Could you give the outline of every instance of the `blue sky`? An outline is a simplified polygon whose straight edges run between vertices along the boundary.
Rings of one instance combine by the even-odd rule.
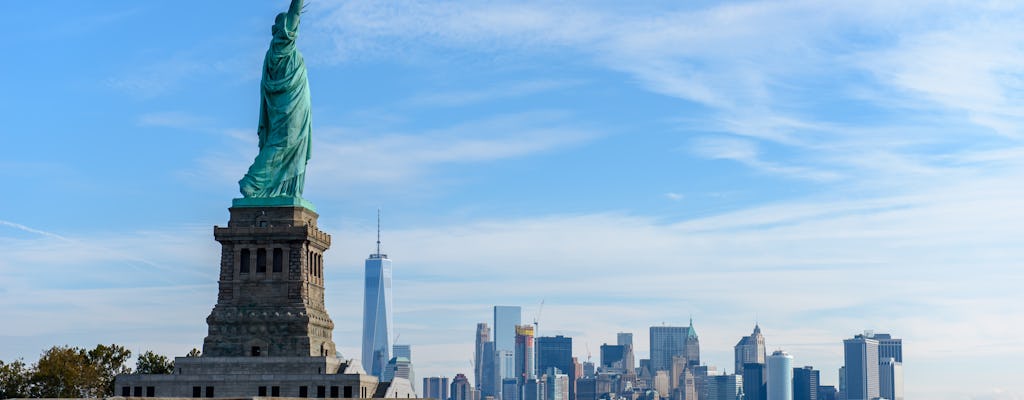
[[[348,356],[358,355],[362,262],[373,247],[376,208],[384,208],[384,247],[395,262],[395,321],[403,343],[412,343],[418,376],[468,374],[475,323],[489,320],[491,304],[523,304],[525,321],[532,319],[542,298],[541,334],[571,334],[581,360],[620,331],[633,332],[644,357],[649,325],[683,324],[693,315],[707,363],[731,371],[733,344],[759,320],[770,348],[790,351],[796,364],[819,367],[825,383],[835,384],[842,339],[868,328],[905,338],[907,394],[914,399],[1022,399],[1024,386],[1014,373],[1021,357],[1024,209],[1024,35],[1019,28],[1023,8],[1015,2],[890,1],[650,2],[380,2],[311,0],[298,43],[308,63],[313,103],[314,145],[305,194],[321,211],[320,225],[335,238],[326,256],[328,301],[339,349]],[[210,226],[225,224],[238,181],[255,154],[259,71],[274,15],[286,7],[286,1],[0,2],[7,19],[3,81],[0,173],[5,189],[0,199],[0,359],[34,358],[52,344],[118,343],[180,356],[202,343],[205,318],[213,304],[218,252]]]

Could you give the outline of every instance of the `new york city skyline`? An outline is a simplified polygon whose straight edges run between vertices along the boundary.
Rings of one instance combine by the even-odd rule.
[[[311,1],[300,33],[313,97],[313,150],[304,196],[318,207],[321,228],[333,236],[333,246],[325,255],[326,306],[335,324],[334,340],[344,357],[360,357],[364,259],[375,250],[377,208],[383,209],[382,251],[393,261],[394,330],[400,344],[412,344],[417,377],[472,375],[474,327],[489,319],[492,305],[522,305],[522,322],[532,321],[544,300],[538,336],[571,335],[577,358],[615,341],[617,331],[634,333],[638,358],[648,356],[645,331],[653,325],[686,326],[692,316],[705,364],[732,371],[733,345],[759,322],[770,353],[780,348],[794,357],[793,366],[813,365],[831,385],[842,362],[843,340],[865,330],[893,333],[906,341],[905,388],[910,398],[1016,399],[1024,393],[1013,372],[1021,354],[1024,215],[1024,155],[1020,76],[1024,71],[1024,36],[1018,27],[1023,7],[1012,3],[869,2],[842,5],[813,2],[655,2],[630,6],[608,3],[388,3]],[[33,359],[51,345],[115,343],[176,357],[201,344],[216,285],[218,252],[210,227],[224,224],[239,181],[254,153],[259,67],[280,2],[83,2],[0,3],[14,36],[0,46],[17,61],[7,63],[2,173],[8,188],[0,200],[0,320],[0,360]]]

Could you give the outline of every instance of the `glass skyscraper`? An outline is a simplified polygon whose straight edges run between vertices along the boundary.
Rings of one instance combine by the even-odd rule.
[[[879,373],[879,360],[878,341],[865,335],[857,335],[852,339],[844,339],[845,381],[845,396],[847,400],[870,400],[880,396]]]
[[[365,260],[365,274],[362,349],[362,364],[368,373],[375,376],[381,377],[391,357],[393,335],[392,290],[392,265],[386,254],[380,253],[380,240],[378,231],[377,251]]]
[[[513,388],[513,393],[505,395],[504,390],[507,386],[506,379],[512,379],[515,383],[515,348],[516,326],[521,324],[521,306],[494,306],[493,312],[494,316],[493,334],[496,380],[496,397],[502,400],[516,400],[519,392]]]
[[[793,357],[784,351],[778,350],[768,357],[767,364],[767,400],[793,400],[793,374],[792,363]]]

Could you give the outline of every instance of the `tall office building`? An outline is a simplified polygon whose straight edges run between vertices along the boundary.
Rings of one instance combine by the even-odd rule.
[[[515,378],[506,378],[502,380],[501,400],[520,400],[519,391],[519,384]]]
[[[394,380],[394,378],[401,378],[406,379],[409,383],[411,388],[415,391],[414,383],[415,377],[410,360],[405,357],[392,357],[386,365],[381,377],[381,381],[390,382]]]
[[[880,396],[879,376],[878,341],[866,335],[857,335],[852,339],[844,339],[845,380],[845,400],[871,400]]]
[[[650,360],[652,372],[661,371],[670,371],[672,367],[673,357],[682,356],[687,359],[688,364],[696,366],[700,364],[699,353],[699,341],[691,319],[689,327],[654,326],[650,328]]]
[[[768,357],[767,364],[767,400],[793,400],[793,376],[792,363],[793,357],[784,351],[778,350]]]
[[[766,355],[765,340],[757,323],[755,327],[751,335],[741,338],[734,348],[735,354],[735,368],[734,370],[736,374],[742,375],[743,371],[743,364],[750,363],[766,364]]]
[[[838,391],[835,386],[825,385],[820,385],[818,389],[818,400],[839,400]]]
[[[448,377],[427,377],[423,379],[423,383],[422,394],[424,398],[440,400],[448,400],[449,396],[448,392],[449,386]]]
[[[706,389],[703,398],[706,400],[744,400],[742,384],[742,376],[733,374],[728,374],[724,375],[711,375],[707,377]]]
[[[535,352],[534,347],[534,327],[531,325],[516,325],[515,348],[515,375],[521,385],[528,379],[536,379],[536,369],[534,361]]]
[[[515,346],[516,326],[521,324],[521,306],[493,306],[494,321],[492,333],[494,344],[496,381],[496,396],[500,400],[515,400],[501,395],[506,386],[505,379],[516,379],[514,354]]]
[[[765,400],[767,396],[766,393],[766,375],[765,364],[755,363],[748,363],[744,365],[742,377],[745,400]]]
[[[635,369],[636,369],[634,348],[633,341],[633,333],[621,332],[617,334],[617,345],[625,346],[625,354],[623,358],[623,363],[627,374],[635,374]]]
[[[369,373],[380,378],[392,356],[390,352],[392,347],[393,334],[392,291],[392,265],[386,254],[381,253],[380,244],[379,213],[378,215],[378,235],[376,252],[370,255],[365,262],[365,275],[362,340],[362,363]]]
[[[450,400],[474,400],[474,391],[466,375],[459,372],[452,381],[450,387]]]
[[[818,400],[818,396],[820,377],[820,371],[814,369],[810,366],[805,366],[804,368],[793,368],[793,400]]]
[[[696,384],[696,379],[691,368],[687,365],[679,375],[678,378],[678,386],[673,389],[673,398],[677,400],[698,400],[698,394]]]
[[[483,365],[481,369],[482,373],[481,380],[479,383],[481,399],[489,396],[496,397],[500,394],[499,387],[500,380],[498,377],[499,372],[496,364],[497,356],[494,350],[494,341],[489,341],[484,343],[483,350],[483,355],[481,361]]]
[[[563,373],[556,368],[553,367],[545,369],[545,392],[544,400],[570,400],[570,391],[569,376]]]
[[[869,337],[878,341],[879,353],[879,359],[884,360],[892,357],[896,362],[903,363],[902,350],[902,339],[894,338],[889,334],[876,333]]]
[[[886,399],[897,400],[904,400],[903,388],[902,363],[890,357],[881,361],[879,368],[880,378],[879,376],[880,395]]]
[[[394,344],[392,347],[393,353],[393,357],[403,357],[408,358],[411,362],[411,345],[405,344]]]
[[[537,360],[536,362],[538,371],[548,371],[552,368],[556,369],[567,376],[568,396],[565,400],[575,399],[575,384],[577,372],[576,363],[572,355],[572,338],[559,335],[552,337],[540,337],[536,338],[535,343],[537,351]]]
[[[477,324],[475,340],[474,365],[474,385],[479,390],[483,389],[484,361],[484,347],[486,343],[491,341],[490,336],[490,328],[487,323],[482,322]]]
[[[621,373],[625,372],[624,360],[627,346],[603,344],[600,347],[600,370],[608,372]]]

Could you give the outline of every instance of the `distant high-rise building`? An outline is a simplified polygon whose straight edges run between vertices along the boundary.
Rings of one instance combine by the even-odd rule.
[[[490,334],[490,328],[487,323],[483,322],[477,324],[475,340],[474,365],[474,385],[478,390],[482,389],[484,370],[484,364],[485,360],[484,355],[484,347],[486,343],[491,341]]]
[[[368,257],[365,262],[365,274],[364,297],[362,343],[362,363],[371,375],[381,377],[387,364],[393,356],[390,352],[392,347],[393,334],[392,291],[392,265],[386,254],[382,254],[380,250],[380,232],[378,219],[378,236],[376,252]]]
[[[450,386],[450,400],[474,400],[474,391],[468,379],[465,374],[459,373],[453,379]]]
[[[627,374],[635,374],[635,357],[633,341],[633,333],[621,332],[617,334],[617,345],[625,346],[625,353],[623,359],[624,368]]]
[[[819,385],[818,390],[818,400],[838,400],[838,392],[835,386],[831,386]]]
[[[521,324],[521,307],[517,306],[494,306],[494,314],[493,337],[496,351],[514,351],[516,330],[516,326]]]
[[[479,383],[481,397],[485,398],[489,396],[496,397],[500,393],[498,390],[498,371],[496,365],[497,356],[494,350],[494,341],[489,341],[484,343],[483,350],[483,354],[481,362],[483,363],[481,380]]]
[[[678,377],[678,386],[673,389],[673,398],[676,400],[698,400],[696,384],[696,380],[692,370],[689,366],[686,366]]]
[[[570,391],[569,376],[563,373],[559,369],[552,367],[545,369],[546,384],[544,400],[570,400]]]
[[[755,363],[748,363],[744,365],[742,377],[745,400],[766,400],[766,373],[765,364]]]
[[[903,363],[902,350],[902,339],[894,338],[889,334],[877,333],[870,336],[873,339],[878,340],[879,354],[879,359],[884,360],[892,357],[896,362]]]
[[[592,377],[585,377],[577,381],[577,395],[575,400],[597,400],[599,396],[597,392],[597,378],[590,376]]]
[[[879,376],[878,341],[866,335],[857,335],[852,339],[844,339],[845,381],[845,389],[844,396],[846,400],[871,400],[880,396]]]
[[[751,335],[741,338],[734,348],[735,352],[735,374],[743,375],[743,365],[747,363],[753,363],[766,364],[766,352],[764,336],[762,334],[759,325],[755,324],[755,327]]]
[[[600,347],[600,366],[602,371],[606,371],[618,373],[622,373],[625,371],[624,364],[624,360],[627,346],[603,344]]]
[[[410,384],[415,390],[415,382],[412,380],[415,375],[415,368],[411,353],[411,345],[405,344],[394,344],[392,347],[392,358],[406,359],[408,362],[407,364],[408,374],[401,376],[410,379]]]
[[[402,378],[408,380],[411,386],[415,391],[414,383],[415,377],[411,367],[411,363],[409,359],[405,357],[393,357],[386,366],[381,378],[381,381],[390,382],[395,378]]]
[[[587,361],[582,363],[583,377],[586,378],[592,378],[596,376],[596,368],[594,362]]]
[[[793,357],[784,351],[779,350],[774,352],[767,360],[767,400],[793,400],[793,374],[792,363]]]
[[[818,391],[820,379],[820,371],[814,369],[810,366],[805,366],[804,368],[793,368],[793,400],[818,400]]]
[[[551,368],[555,368],[567,376],[568,396],[565,400],[569,400],[575,398],[575,384],[577,371],[575,365],[575,360],[572,356],[572,338],[559,335],[552,337],[540,337],[536,338],[535,343],[537,351],[537,360],[536,362],[538,371],[547,371]]]
[[[423,379],[422,395],[425,398],[440,400],[448,400],[449,396],[448,392],[449,386],[448,377],[427,377]]]
[[[519,393],[519,384],[515,378],[506,378],[502,380],[502,393],[501,391],[502,400],[520,400]]]
[[[690,365],[700,365],[699,350],[699,341],[691,320],[689,327],[654,326],[650,328],[650,361],[652,371],[670,371],[672,367],[672,358],[678,356],[685,356]]]
[[[903,380],[902,363],[890,357],[881,361],[879,368],[880,378],[879,376],[880,395],[886,399],[897,400],[904,400],[903,387]]]
[[[518,384],[519,388],[519,400],[543,400],[543,382],[533,378],[528,378]]]
[[[515,348],[516,326],[521,324],[521,306],[494,306],[493,310],[494,318],[494,323],[492,332],[494,345],[496,381],[495,389],[498,400],[519,400],[511,399],[502,396],[502,392],[506,386],[504,379],[516,378],[514,353]]]
[[[742,376],[733,374],[728,374],[724,375],[711,375],[707,377],[707,385],[704,398],[706,400],[744,400],[742,384]]]
[[[711,382],[715,376],[719,376],[715,366],[700,365],[698,366],[692,367],[693,374],[695,379],[696,389],[699,397],[704,398],[708,397],[708,391],[713,383]]]
[[[530,325],[516,325],[515,348],[515,374],[520,384],[524,383],[527,379],[536,379],[536,369],[534,361],[535,354],[534,345],[534,326]]]
[[[393,352],[393,357],[403,357],[407,358],[412,362],[411,351],[411,345],[405,344],[395,344],[392,346]]]

